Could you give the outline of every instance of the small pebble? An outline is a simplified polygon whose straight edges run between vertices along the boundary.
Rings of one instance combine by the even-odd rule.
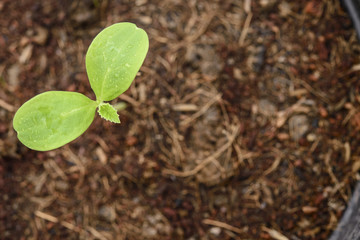
[[[221,228],[219,227],[213,227],[211,228],[210,228],[209,232],[214,235],[216,236],[220,235],[221,231]]]
[[[262,99],[259,101],[258,108],[259,112],[265,116],[270,117],[268,116],[273,116],[277,111],[277,107],[272,103],[268,100],[266,99]]]
[[[319,115],[320,113],[321,117],[326,118],[328,116],[328,112],[327,111],[324,107],[319,107]]]
[[[315,141],[317,137],[316,134],[312,133],[309,133],[307,136],[307,140],[310,142],[314,142]]]
[[[99,216],[110,222],[113,222],[116,218],[116,213],[114,207],[106,205],[102,206],[101,206],[98,211]]]
[[[291,138],[295,141],[297,141],[308,131],[309,127],[309,123],[306,115],[293,115],[289,120],[289,129]]]

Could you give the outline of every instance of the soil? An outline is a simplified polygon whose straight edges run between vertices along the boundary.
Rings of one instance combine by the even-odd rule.
[[[128,0],[120,1],[98,0],[68,1],[1,0],[0,8],[0,239],[286,239],[327,239],[336,227],[346,207],[359,174],[360,164],[359,134],[360,124],[360,46],[351,22],[338,0],[305,0],[291,1],[269,0],[188,0]],[[134,22],[149,34],[150,48],[144,64],[130,89],[111,103],[126,102],[127,108],[120,112],[121,124],[112,124],[97,116],[91,126],[81,137],[61,148],[47,152],[31,151],[19,142],[12,127],[12,118],[17,108],[36,94],[50,90],[78,91],[94,99],[85,70],[84,57],[90,42],[101,29],[114,23],[123,21]]]

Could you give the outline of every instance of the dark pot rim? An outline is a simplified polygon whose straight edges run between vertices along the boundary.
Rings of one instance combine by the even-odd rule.
[[[352,196],[342,217],[336,228],[328,240],[339,240],[356,239],[360,239],[360,181],[358,181],[354,189]],[[358,38],[360,41],[360,0],[342,0],[343,7],[346,9],[353,23],[353,27],[354,27],[357,33]]]

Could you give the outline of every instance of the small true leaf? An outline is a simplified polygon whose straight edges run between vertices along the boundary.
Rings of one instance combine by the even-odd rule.
[[[74,92],[54,91],[50,91],[37,95],[22,105],[15,114],[13,121],[13,126],[18,135],[18,139],[26,146],[34,150],[43,151],[51,150],[62,146],[80,136],[90,125],[94,118],[97,103],[82,94]]]
[[[145,31],[139,28],[135,24],[124,22],[126,23],[118,23],[106,28],[97,35],[90,45],[86,55],[86,69],[90,83],[98,101],[109,101],[114,99],[128,89],[134,79],[142,64],[148,51],[149,43],[148,37]]]
[[[98,110],[99,115],[103,118],[114,123],[120,123],[119,114],[118,116],[117,112],[113,106],[108,103],[103,103],[99,105]]]

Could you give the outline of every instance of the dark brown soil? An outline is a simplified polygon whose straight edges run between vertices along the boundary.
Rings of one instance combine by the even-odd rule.
[[[360,46],[350,20],[337,0],[305,0],[291,1],[269,0],[188,0],[127,0],[121,1],[97,0],[69,1],[0,0],[0,239],[317,239],[327,239],[338,223],[351,195],[351,189],[359,178],[360,160],[359,136],[360,122]],[[133,22],[147,31],[150,39],[149,53],[140,73],[128,91],[112,103],[125,101],[129,107],[120,112],[122,124],[108,123],[97,116],[90,128],[74,142],[54,151],[38,152],[27,149],[17,139],[12,126],[12,118],[17,108],[28,99],[41,92],[51,90],[79,91],[94,99],[85,71],[84,56],[93,37],[106,26],[123,21]]]

